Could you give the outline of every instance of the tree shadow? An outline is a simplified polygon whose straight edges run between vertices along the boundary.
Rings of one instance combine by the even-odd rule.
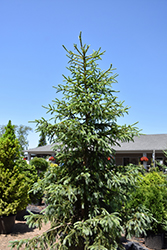
[[[23,234],[29,232],[33,232],[35,228],[35,227],[33,228],[29,228],[27,224],[25,223],[27,222],[16,222],[13,228],[11,235]]]
[[[25,209],[25,210],[18,212],[16,219],[15,224],[14,226],[11,234],[12,236],[20,234],[24,234],[28,232],[33,232],[36,227],[31,227],[30,229],[26,223],[25,215],[26,217],[26,215],[30,215],[29,211],[30,211],[34,214],[38,214],[46,207],[44,206],[40,206],[32,205],[32,204],[27,207],[28,210]]]

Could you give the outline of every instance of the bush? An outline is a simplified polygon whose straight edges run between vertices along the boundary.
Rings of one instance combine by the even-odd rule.
[[[38,199],[45,195],[45,196],[44,200],[47,205],[50,204],[47,201],[47,187],[53,184],[57,181],[57,177],[60,170],[59,170],[60,168],[61,167],[56,164],[52,163],[50,163],[45,173],[44,174],[43,179],[38,178],[38,181],[34,183],[31,192],[29,193],[35,196],[33,197],[38,197]]]
[[[39,173],[39,171],[43,172],[46,171],[47,167],[48,167],[49,163],[43,158],[34,157],[31,161],[30,159],[30,165],[34,165]]]
[[[0,168],[0,216],[5,215],[7,216],[11,214],[15,214],[19,211],[25,209],[28,204],[30,200],[28,193],[29,188],[28,184],[24,175],[20,173],[16,166],[15,166],[12,171],[8,169],[2,168]]]
[[[38,182],[39,177],[38,176],[37,170],[34,165],[32,165],[28,164],[25,160],[19,159],[21,160],[17,160],[16,163],[18,169],[20,173],[24,174],[27,184],[28,182],[29,189],[29,193],[30,199],[32,203],[36,203],[38,199],[40,199],[42,197],[43,193],[39,192],[37,192],[34,196],[33,192],[30,192],[30,191],[32,188],[34,183]]]
[[[36,182],[38,179],[38,174],[36,169],[34,165],[32,165],[28,164],[25,160],[20,159],[15,162],[19,171],[20,171],[20,173],[24,174],[27,180],[28,184],[30,184],[32,186],[34,182]]]
[[[151,213],[155,220],[151,223],[151,225],[150,229],[152,229],[155,233],[163,231],[166,228],[167,224],[167,182],[164,176],[159,172],[154,171],[147,174],[138,182],[138,187],[133,193],[130,201],[127,205],[127,209],[135,209],[140,206],[142,205],[149,209]]]

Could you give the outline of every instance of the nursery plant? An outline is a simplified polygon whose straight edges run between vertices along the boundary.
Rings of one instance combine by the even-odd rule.
[[[42,180],[45,173],[49,165],[48,161],[46,159],[37,157],[34,157],[31,161],[30,159],[30,164],[31,166],[35,166],[36,170],[37,170],[38,176],[39,177],[37,181],[37,183],[41,181],[39,180]],[[31,190],[30,192],[30,196],[36,199],[33,199],[34,203],[36,203],[41,204],[43,195],[43,190],[39,185],[37,190],[36,188],[35,191]]]
[[[10,119],[6,127],[5,128],[5,132],[0,139],[0,164],[3,164],[3,167],[7,168],[12,170],[15,164],[14,161],[20,157],[20,147],[19,142],[15,135],[14,126],[12,125]]]
[[[160,233],[166,230],[167,228],[167,182],[166,178],[162,172],[155,169],[153,172],[148,173],[144,176],[140,176],[142,177],[138,180],[138,187],[132,194],[131,192],[131,197],[130,202],[127,203],[127,205],[126,209],[133,209],[134,210],[140,206],[143,206],[148,209],[152,215],[154,219],[147,228],[147,231],[151,231],[155,233]]]
[[[23,153],[22,151],[28,148],[29,143],[27,139],[27,137],[30,131],[31,133],[32,129],[32,128],[28,126],[20,125],[13,125],[14,127],[14,131],[17,139],[18,139],[20,147],[21,147],[21,151],[22,155]],[[0,138],[5,132],[5,127],[7,126],[3,125],[0,125]]]
[[[26,182],[24,174],[21,174],[18,170],[16,166],[12,170],[1,167],[0,168],[0,216],[8,216],[12,214],[15,215],[19,211],[25,209],[28,204],[30,200],[28,193],[29,189],[28,183]]]
[[[35,196],[34,194],[31,190],[33,186],[33,184],[39,181],[38,173],[36,167],[33,165],[28,164],[26,160],[20,159],[15,162],[15,163],[19,172],[23,174],[28,185],[28,191],[31,204],[32,203],[36,203],[43,195],[44,194],[40,192],[36,192]]]
[[[16,161],[20,156],[20,147],[18,141],[16,138],[14,131],[14,125],[13,127],[10,120],[5,128],[5,132],[1,138],[0,139],[0,215],[3,216],[7,216],[11,214],[15,214],[21,209],[26,208],[26,207],[30,200],[29,201],[28,188],[28,184],[26,181],[25,175],[21,173],[17,167]]]
[[[40,171],[41,172],[45,172],[48,166],[48,161],[47,163],[46,159],[37,157],[35,157],[31,160],[30,161],[30,165],[34,165],[36,168],[39,174]]]
[[[135,167],[131,170],[125,172],[117,170],[114,160],[114,151],[111,146],[119,145],[119,141],[132,141],[134,136],[138,135],[139,131],[135,124],[131,125],[118,125],[117,119],[128,113],[128,107],[124,107],[123,102],[119,101],[116,95],[118,93],[112,88],[116,81],[117,75],[111,64],[107,70],[101,70],[96,62],[101,59],[104,53],[99,50],[88,54],[89,46],[82,44],[81,33],[79,36],[80,47],[74,44],[74,52],[65,48],[70,65],[66,68],[70,71],[70,76],[64,76],[64,84],[61,84],[56,87],[57,93],[61,92],[63,96],[61,100],[56,96],[55,100],[47,107],[47,111],[51,114],[53,122],[48,121],[43,118],[36,120],[37,131],[44,131],[52,143],[56,143],[54,148],[59,166],[55,166],[54,171],[46,172],[43,182],[49,184],[44,186],[45,192],[45,201],[48,205],[42,214],[29,216],[27,220],[28,225],[41,228],[42,222],[51,221],[51,228],[40,237],[19,241],[12,242],[13,247],[17,245],[19,250],[22,245],[26,244],[26,249],[59,249],[63,250],[68,249],[104,249],[117,249],[123,228],[121,224],[121,215],[120,210],[126,196],[126,190],[136,183]]]

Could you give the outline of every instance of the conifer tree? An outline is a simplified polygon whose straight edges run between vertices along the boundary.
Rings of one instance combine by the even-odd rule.
[[[21,147],[21,150],[23,150],[27,149],[29,143],[28,142],[27,137],[29,132],[32,131],[32,128],[28,126],[20,125],[13,125],[14,127],[16,137],[18,140]],[[5,125],[0,125],[0,137],[5,133],[6,127]]]
[[[42,131],[41,131],[39,140],[38,145],[38,147],[43,146],[45,146],[47,144],[46,139],[45,133]]]
[[[20,159],[20,147],[19,142],[15,135],[15,131],[14,127],[9,120],[4,133],[0,139],[0,216],[7,216],[13,214],[17,214],[18,211],[26,208],[30,200],[28,192],[30,188],[28,184],[27,179],[23,171],[21,172],[18,164],[16,160]],[[21,166],[21,161],[20,164]]]
[[[28,224],[41,227],[42,221],[51,221],[51,229],[40,237],[19,242],[14,242],[12,246],[26,244],[27,249],[36,249],[35,246],[39,249],[59,249],[63,250],[68,249],[117,249],[119,242],[119,238],[122,231],[121,219],[119,214],[119,210],[126,196],[126,191],[136,180],[129,170],[124,173],[117,169],[114,162],[114,151],[111,147],[120,143],[118,141],[130,141],[139,132],[135,125],[119,125],[117,122],[118,118],[128,114],[128,107],[124,107],[123,102],[117,100],[116,92],[113,88],[117,75],[111,64],[108,70],[102,71],[99,67],[97,62],[104,53],[99,50],[88,54],[89,46],[82,44],[81,33],[79,37],[80,44],[80,48],[74,43],[74,52],[65,48],[69,61],[68,69],[71,75],[67,76],[63,75],[65,84],[61,84],[56,87],[57,93],[61,92],[63,96],[62,100],[55,98],[52,105],[47,106],[48,111],[53,116],[54,124],[42,118],[36,121],[38,131],[44,130],[55,145],[56,158],[60,164],[56,167],[51,167],[45,176],[41,184],[45,193],[45,200],[47,207],[44,214],[32,216],[28,217]]]
[[[10,119],[6,127],[5,128],[5,132],[0,139],[0,163],[2,163],[3,164],[5,168],[11,169],[13,168],[15,164],[14,161],[20,157],[20,147],[18,139],[16,137],[15,133],[15,129],[13,125],[12,126]]]

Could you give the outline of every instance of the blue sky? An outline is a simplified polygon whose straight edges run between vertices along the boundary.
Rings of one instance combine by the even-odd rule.
[[[7,0],[5,1],[0,1],[0,117],[0,125],[7,124],[10,119],[13,124],[20,125],[21,124],[31,126],[34,131],[29,134],[28,139],[30,148],[36,147],[38,143],[39,137],[35,130],[35,124],[28,122],[43,117],[47,118],[46,111],[41,105],[47,106],[55,97],[60,98],[52,86],[56,86],[63,81],[62,74],[68,75],[66,68],[68,59],[62,46],[63,44],[69,49],[73,49],[73,44],[78,42],[78,36],[80,31],[82,31],[83,42],[91,45],[90,51],[96,50],[100,47],[106,51],[100,64],[101,69],[107,69],[111,62],[119,75],[117,79],[118,83],[114,84],[114,89],[121,92],[117,95],[121,101],[125,100],[125,105],[130,106],[129,115],[120,120],[120,124],[131,124],[139,121],[138,126],[145,134],[163,133],[167,133],[167,73],[167,0],[85,0],[23,0]]]

